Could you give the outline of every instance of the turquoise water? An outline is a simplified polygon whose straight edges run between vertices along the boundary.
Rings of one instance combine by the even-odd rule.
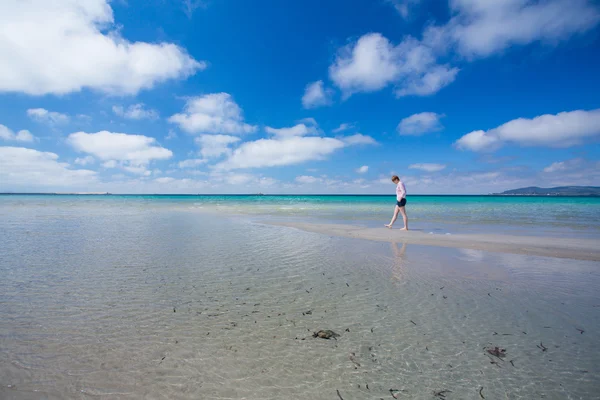
[[[83,207],[105,211],[117,208],[168,208],[185,210],[214,211],[236,214],[277,217],[288,217],[376,225],[389,220],[395,204],[395,196],[272,195],[265,196],[245,195],[115,195],[105,196],[74,195],[0,195],[0,207],[14,206],[37,207]],[[451,232],[504,231],[522,234],[560,235],[589,237],[600,234],[600,198],[582,197],[517,197],[495,196],[408,196],[407,210],[413,229],[440,230]]]

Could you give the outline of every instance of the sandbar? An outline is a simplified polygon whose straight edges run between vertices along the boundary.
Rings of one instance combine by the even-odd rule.
[[[262,223],[293,228],[310,232],[334,236],[378,241],[470,249],[486,251],[551,257],[595,261],[600,261],[600,241],[595,239],[563,238],[536,236],[519,236],[503,234],[432,234],[420,231],[403,231],[396,229],[365,227],[345,224],[270,221]]]

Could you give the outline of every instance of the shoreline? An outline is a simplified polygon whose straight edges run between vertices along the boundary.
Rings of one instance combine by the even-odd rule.
[[[375,241],[395,243],[399,243],[479,250],[484,251],[550,257],[591,261],[600,261],[600,247],[597,239],[578,239],[570,238],[558,239],[550,237],[521,236],[497,234],[451,234],[443,235],[426,233],[419,231],[402,231],[398,229],[376,228],[370,228],[353,225],[318,223],[267,221],[262,220],[258,223],[298,229],[309,232],[334,236]]]

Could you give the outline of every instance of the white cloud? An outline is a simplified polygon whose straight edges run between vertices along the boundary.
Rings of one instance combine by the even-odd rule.
[[[296,122],[301,123],[308,125],[318,126],[318,125],[317,121],[314,118],[310,117],[306,117],[308,118],[304,118]]]
[[[121,36],[119,27],[115,24],[112,10],[107,0],[86,0],[82,1],[66,0],[5,0],[0,3],[0,24],[2,31],[0,38],[0,54],[12,56],[3,58],[0,68],[0,92],[23,92],[31,95],[62,94],[79,91],[88,88],[112,94],[134,94],[143,89],[151,88],[157,83],[172,79],[185,78],[206,67],[206,63],[195,61],[183,48],[171,43],[130,42]]]
[[[208,160],[200,159],[188,159],[178,163],[179,168],[193,168],[206,163],[207,161]]]
[[[0,124],[0,139],[9,141],[32,142],[36,139],[28,130],[22,130],[16,133],[4,125]]]
[[[369,167],[365,165],[366,166],[362,166],[356,170],[357,173],[361,173],[362,174],[368,172],[369,168]]]
[[[583,0],[555,0],[539,1],[517,0],[494,1],[482,0],[452,0],[450,3],[455,15],[446,25],[440,28],[439,35],[456,44],[460,53],[468,57],[484,57],[503,50],[513,45],[524,45],[537,41],[555,42],[566,39],[575,34],[585,32],[595,25],[600,21],[600,13],[593,1]]]
[[[510,121],[496,128],[486,131],[474,131],[465,135],[455,142],[457,148],[475,151],[494,150],[506,143],[511,143],[526,146],[566,147],[581,144],[587,139],[600,136],[600,109],[589,111],[580,110],[560,113],[555,115],[546,114],[532,119],[521,118]]]
[[[336,133],[337,133],[350,129],[354,128],[356,126],[353,124],[347,123],[343,123],[337,128],[336,128],[331,132]]]
[[[206,7],[206,0],[183,0],[183,7],[184,11],[187,16],[187,17],[191,19],[195,10],[199,8],[203,8]]]
[[[543,169],[544,173],[552,174],[566,172],[570,172],[581,168],[581,167],[586,165],[586,161],[580,158],[575,158],[567,161],[555,162],[548,166]]]
[[[229,158],[216,166],[217,170],[225,170],[279,166],[299,164],[311,160],[322,160],[335,151],[351,145],[372,144],[376,143],[373,138],[361,134],[357,134],[352,136],[335,138],[308,136],[277,136],[271,139],[263,139],[244,143],[230,154]]]
[[[416,169],[425,171],[430,172],[437,172],[442,170],[446,168],[446,165],[441,164],[427,163],[416,163],[418,164],[413,164],[409,165],[408,169]]]
[[[34,120],[43,123],[50,125],[57,125],[64,124],[68,123],[70,119],[68,115],[56,112],[52,112],[42,108],[38,108],[34,109],[27,109],[27,115]]]
[[[306,86],[304,94],[302,98],[302,103],[303,107],[307,109],[330,105],[332,104],[333,90],[329,88],[325,88],[322,80],[321,80],[311,83]]]
[[[169,122],[179,125],[181,129],[189,133],[233,134],[253,133],[257,130],[256,126],[245,123],[242,110],[228,93],[214,93],[188,99],[183,113],[175,114],[169,118]]]
[[[253,191],[257,186],[266,187],[270,187],[277,183],[277,180],[272,178],[248,173],[234,172],[228,172],[221,170],[213,170],[210,175],[210,179],[211,185],[220,186],[224,184],[229,185],[234,185],[238,188],[233,193],[251,193],[246,189],[251,188]]]
[[[310,184],[319,183],[323,181],[323,179],[318,177],[310,176],[302,175],[304,176],[299,176],[295,178],[295,181],[300,184]]]
[[[409,16],[409,7],[412,7],[414,3],[415,4],[420,2],[420,0],[385,0],[386,3],[388,3],[393,6],[398,13],[404,18],[407,19]]]
[[[563,186],[579,185],[586,186],[596,186],[600,180],[600,161],[595,160],[593,161],[580,158],[576,158],[568,160],[554,163],[543,169],[539,179],[542,179],[544,187]],[[541,186],[538,180],[535,186]]]
[[[345,99],[355,93],[378,91],[393,83],[397,84],[396,95],[401,96],[410,94],[421,95],[431,95],[453,81],[458,71],[457,69],[437,64],[436,57],[432,48],[409,36],[396,46],[379,33],[370,33],[363,36],[354,44],[350,44],[340,49],[335,61],[329,68],[329,74],[332,81],[342,90]]]
[[[501,143],[498,137],[494,135],[488,135],[485,131],[479,130],[468,133],[455,142],[456,147],[463,150],[482,151],[491,151],[495,150],[501,146]]]
[[[421,41],[408,35],[396,46],[380,33],[368,33],[339,50],[336,58],[329,68],[329,78],[342,91],[343,99],[360,92],[374,92],[393,84],[398,97],[411,95],[426,96],[434,94],[455,80],[460,69],[440,62],[442,58],[454,58],[454,51],[467,59],[489,56],[502,51],[513,45],[525,45],[538,41],[555,44],[572,36],[589,30],[600,21],[600,8],[591,0],[547,0],[543,1],[523,0],[450,0],[452,18],[444,25],[429,25],[423,32]],[[419,0],[385,0],[391,4],[406,18],[409,13],[409,6]]]
[[[128,119],[139,120],[144,119],[155,120],[159,118],[159,114],[156,110],[152,109],[146,109],[143,103],[137,103],[139,104],[134,104],[125,109],[121,106],[113,106],[112,108],[113,112],[117,115]]]
[[[82,169],[71,169],[69,164],[58,161],[58,155],[53,153],[18,147],[11,147],[5,146],[0,148],[0,191],[19,190],[31,191],[37,188],[58,187],[63,188],[78,185],[86,185],[93,184],[96,180],[96,172]]]
[[[457,75],[460,70],[457,68],[453,68],[446,66],[435,66],[428,71],[421,75],[412,76],[406,80],[405,87],[398,88],[395,93],[399,97],[413,95],[422,96],[426,96],[434,94],[454,81]]]
[[[165,140],[169,140],[174,139],[178,137],[176,133],[173,129],[169,129],[167,136],[165,136]]]
[[[440,119],[444,115],[431,112],[425,112],[421,113],[415,114],[401,120],[401,121],[397,127],[397,130],[400,135],[406,135],[419,136],[427,133],[439,131],[443,129]]]
[[[128,172],[139,175],[146,176],[150,176],[152,172],[148,170],[145,165],[122,165],[122,169]]]
[[[559,171],[563,171],[567,169],[565,162],[555,162],[542,170],[547,173],[551,173]]]
[[[76,158],[74,162],[76,164],[83,166],[96,163],[94,157],[90,156],[86,156],[81,158]]]
[[[339,139],[343,141],[345,144],[350,145],[373,145],[377,144],[376,140],[369,136],[358,133],[357,134],[345,137],[340,137]]]
[[[302,136],[318,134],[319,130],[314,126],[308,126],[302,123],[303,124],[298,124],[292,127],[284,128],[277,128],[265,127],[265,131],[270,134],[282,138],[294,136]]]
[[[169,183],[175,181],[175,178],[169,177],[162,177],[154,179],[154,182],[162,184]]]
[[[200,154],[205,158],[217,158],[223,155],[228,155],[232,152],[229,146],[240,141],[241,138],[227,135],[201,135],[194,140],[200,147]]]
[[[278,140],[274,139],[262,139],[255,141],[245,143],[235,150],[228,160],[218,165],[218,168],[227,170],[236,169],[280,166],[297,164],[311,160],[320,160],[331,154],[337,150],[343,148],[346,144],[340,140],[332,138],[291,136],[291,137]]]
[[[151,161],[168,159],[172,157],[172,152],[165,148],[156,145],[155,139],[147,136],[102,131],[94,133],[77,132],[69,135],[66,141],[78,151],[90,154],[106,162],[102,165],[107,168],[111,168],[119,165],[124,169],[130,172],[142,174],[146,174],[146,167]]]

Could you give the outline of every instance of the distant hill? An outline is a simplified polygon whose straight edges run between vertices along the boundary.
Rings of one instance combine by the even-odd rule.
[[[545,196],[600,196],[600,187],[590,186],[566,186],[562,187],[547,188],[533,187],[529,187],[510,190],[494,194],[503,195],[522,195]]]

